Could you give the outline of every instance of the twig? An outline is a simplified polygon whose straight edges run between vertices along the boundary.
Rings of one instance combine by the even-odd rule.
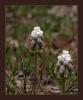
[[[77,78],[72,84],[65,92],[66,93],[70,91],[68,90],[71,90],[77,81]]]

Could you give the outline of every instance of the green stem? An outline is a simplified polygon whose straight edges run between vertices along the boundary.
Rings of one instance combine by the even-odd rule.
[[[26,71],[25,71],[23,79],[24,81],[24,94],[26,94]]]
[[[66,85],[66,78],[64,76],[63,81],[62,92],[63,95],[65,95],[65,91]]]
[[[34,61],[35,65],[34,74],[34,79],[32,87],[32,91],[33,95],[36,95],[37,85],[36,81],[38,81],[39,74],[38,76],[39,72],[38,65],[38,52],[36,51],[34,51]]]

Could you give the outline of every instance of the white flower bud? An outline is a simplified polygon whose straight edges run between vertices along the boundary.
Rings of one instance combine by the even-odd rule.
[[[62,74],[65,70],[65,68],[62,64],[59,69],[59,73]]]
[[[37,41],[38,43],[42,43],[42,42],[41,38],[38,38]]]
[[[35,30],[39,30],[40,28],[41,27],[37,26],[33,28]]]
[[[58,67],[60,66],[60,62],[58,61],[56,64],[57,68]]]
[[[58,61],[62,62],[63,61],[63,57],[62,56],[58,56]]]
[[[65,54],[68,54],[70,52],[66,50],[63,50],[64,55]]]

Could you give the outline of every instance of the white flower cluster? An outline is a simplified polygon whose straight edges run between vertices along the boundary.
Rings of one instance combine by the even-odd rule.
[[[34,29],[31,33],[31,37],[34,38],[34,39],[43,37],[43,31],[39,28],[41,27],[37,26],[35,27],[34,28]]]
[[[67,64],[72,61],[71,56],[69,53],[69,51],[65,50],[63,50],[62,54],[58,56],[58,61],[63,62],[63,64]]]
[[[65,77],[66,77],[72,72],[73,68],[72,63],[71,65],[72,60],[71,55],[70,56],[69,51],[65,50],[63,50],[62,54],[59,55],[58,58],[55,69],[54,70],[55,74],[56,72],[58,76],[63,75]]]
[[[32,40],[31,41],[31,45],[30,45],[32,49],[41,49],[42,48],[44,44],[43,39],[43,31],[39,28],[41,27],[38,26],[34,27],[33,31],[31,33]]]

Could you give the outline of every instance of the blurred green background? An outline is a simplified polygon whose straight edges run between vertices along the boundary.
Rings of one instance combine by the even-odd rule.
[[[22,38],[25,32],[26,33],[30,33],[32,30],[35,25],[36,27],[36,25],[41,27],[46,35],[46,37],[48,37],[49,38],[52,33],[56,33],[56,32],[65,36],[70,36],[70,37],[77,33],[77,6],[73,5],[75,6],[64,6],[66,5],[60,6],[55,6],[37,5],[38,6],[34,5],[33,6],[27,5],[11,5],[10,7],[10,5],[5,7],[6,23],[5,22],[6,26],[6,35],[10,35],[15,38],[18,39],[22,39]]]

